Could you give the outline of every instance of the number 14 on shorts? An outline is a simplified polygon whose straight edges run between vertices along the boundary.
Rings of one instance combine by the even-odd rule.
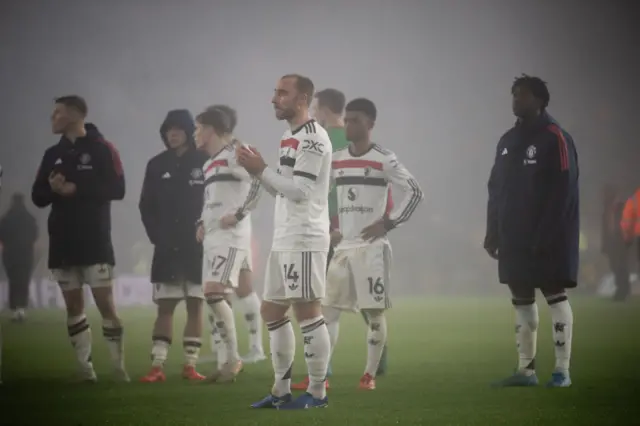
[[[299,275],[296,269],[295,264],[292,263],[283,265],[284,271],[284,276],[286,284],[291,291],[295,291],[299,286],[298,281],[299,279]]]

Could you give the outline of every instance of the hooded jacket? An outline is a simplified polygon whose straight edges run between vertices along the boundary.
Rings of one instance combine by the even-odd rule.
[[[208,155],[195,149],[193,137],[195,125],[192,117],[188,110],[171,110],[160,127],[160,135],[167,149],[150,160],[147,165],[139,203],[140,214],[149,240],[155,246],[151,271],[151,281],[155,283],[172,283],[187,280],[194,283],[201,283],[202,259],[202,246],[196,239],[196,223],[202,212],[204,193],[204,177],[202,169]],[[179,156],[168,146],[167,131],[175,127],[185,131],[189,148],[183,155]]]
[[[58,143],[45,151],[32,188],[32,199],[35,205],[40,208],[51,206],[48,222],[49,242],[49,268],[53,269],[102,264],[116,265],[111,238],[111,201],[124,199],[125,193],[125,181],[122,163],[118,152],[114,146],[104,138],[95,125],[86,123],[86,135],[72,142],[63,136]],[[76,193],[67,197],[52,192],[48,179],[53,171],[63,174],[67,181],[76,184]]]
[[[578,157],[573,139],[548,113],[543,113],[531,124],[518,123],[503,135],[498,144],[488,186],[489,194],[485,247],[493,250],[498,249],[499,275],[502,283],[537,287],[560,284],[567,288],[575,287],[577,283],[580,226],[579,217]]]

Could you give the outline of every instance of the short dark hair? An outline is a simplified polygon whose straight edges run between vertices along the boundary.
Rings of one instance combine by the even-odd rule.
[[[221,135],[231,133],[231,120],[229,116],[221,109],[213,107],[208,107],[196,117],[196,121],[202,125],[212,126],[213,128],[218,135]]]
[[[86,117],[88,113],[87,103],[83,98],[77,95],[68,95],[66,96],[62,96],[55,99],[54,103],[63,105],[68,108],[72,108],[76,110]]]
[[[316,93],[315,97],[318,101],[318,106],[323,107],[327,107],[332,113],[337,114],[342,114],[344,110],[346,101],[345,96],[342,92],[336,89],[331,88],[327,88]]]
[[[376,121],[377,115],[377,110],[375,104],[371,100],[364,98],[356,98],[348,103],[345,107],[346,111],[356,112],[360,112],[364,114],[373,121]]]
[[[306,94],[308,99],[307,105],[310,105],[313,99],[315,90],[314,85],[311,79],[307,77],[297,74],[287,74],[280,79],[291,78],[296,78],[296,89],[299,93]]]
[[[524,88],[530,91],[535,98],[539,99],[542,103],[542,110],[544,110],[548,107],[550,100],[550,94],[547,85],[547,83],[538,77],[530,76],[526,74],[522,74],[521,76],[516,78],[512,86],[511,92],[513,93],[516,88]]]
[[[237,126],[237,114],[236,110],[227,105],[224,105],[220,104],[218,105],[214,105],[208,108],[215,109],[217,109],[223,112],[228,116],[229,120],[229,125],[230,133],[234,131],[236,126]]]

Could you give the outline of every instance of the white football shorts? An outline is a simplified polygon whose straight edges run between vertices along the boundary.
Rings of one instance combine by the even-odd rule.
[[[108,264],[97,264],[88,266],[76,266],[67,268],[53,269],[51,271],[52,280],[58,282],[62,291],[67,291],[81,288],[85,284],[92,288],[107,287],[112,287],[114,277],[113,270],[113,266]]]
[[[321,299],[325,297],[326,280],[327,252],[315,251],[272,251],[269,255],[266,266],[263,300],[279,303],[302,301],[312,301]]]
[[[226,246],[213,247],[205,248],[204,252],[202,274],[202,280],[203,284],[209,282],[220,283],[232,288],[237,288],[239,284],[239,280],[240,272],[244,270],[252,271],[251,256],[251,250],[247,249],[242,249]]]
[[[367,246],[354,248],[336,249],[328,269],[327,280],[327,292],[323,305],[343,310],[356,311],[364,309],[388,309],[392,306],[389,293],[391,262],[392,258],[391,247],[387,242],[377,241]]]
[[[153,294],[154,303],[160,300],[183,300],[189,298],[204,299],[203,285],[194,283],[186,280],[180,281],[161,283],[154,283]]]

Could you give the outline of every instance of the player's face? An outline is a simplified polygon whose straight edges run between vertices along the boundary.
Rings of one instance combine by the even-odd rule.
[[[344,118],[346,138],[350,141],[355,142],[366,139],[370,131],[373,127],[373,123],[366,115],[361,112],[355,111],[347,111]]]
[[[215,133],[212,127],[203,125],[200,123],[196,122],[196,126],[194,134],[195,143],[197,148],[199,149],[203,148],[215,137]]]
[[[279,81],[272,99],[272,103],[274,107],[276,118],[279,120],[289,120],[294,118],[306,100],[306,96],[300,95],[297,91],[295,78],[284,78]]]
[[[311,110],[311,114],[320,125],[324,127],[327,120],[326,109],[325,107],[324,107],[319,104],[317,99],[315,99],[312,104]]]
[[[512,108],[514,115],[520,118],[531,116],[535,114],[540,108],[540,103],[529,89],[522,87],[517,87],[513,89],[512,98]]]
[[[73,112],[63,104],[55,104],[51,117],[52,132],[55,134],[64,134],[69,127],[74,121]]]
[[[166,134],[167,143],[170,149],[176,149],[180,148],[186,144],[187,140],[187,136],[185,131],[181,129],[177,128],[170,128]]]

